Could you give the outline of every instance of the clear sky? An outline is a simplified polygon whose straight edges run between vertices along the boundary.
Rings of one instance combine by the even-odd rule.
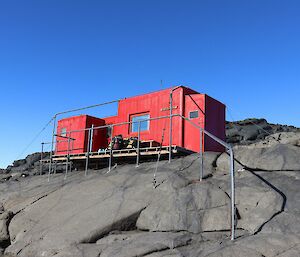
[[[270,122],[300,126],[299,112],[300,56],[300,0],[198,0],[194,1],[160,0],[109,0],[0,0],[0,86],[1,90],[0,113],[1,117],[0,150],[0,167],[5,167],[15,159],[26,156],[30,152],[39,151],[41,141],[49,140],[50,130],[46,129],[29,148],[24,149],[55,112],[148,92],[175,85],[183,84],[210,95],[227,105],[227,120],[242,119],[249,117],[264,117]],[[100,108],[91,113],[100,117],[116,113],[112,108]]]

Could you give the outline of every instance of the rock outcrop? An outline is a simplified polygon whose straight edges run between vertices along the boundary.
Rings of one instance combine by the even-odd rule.
[[[295,132],[300,132],[300,129],[293,126],[289,126],[285,125],[268,123],[265,119],[259,119],[251,118],[245,120],[230,122],[226,122],[226,139],[228,143],[237,144],[250,144],[264,139],[268,136],[276,133]]]
[[[119,165],[107,174],[107,169],[89,170],[87,177],[80,171],[72,171],[65,180],[63,174],[53,174],[48,182],[47,175],[20,177],[16,179],[1,180],[0,185],[0,201],[4,207],[0,209],[0,247],[5,248],[6,255],[25,257],[82,257],[86,256],[105,257],[129,257],[138,256],[157,257],[174,256],[187,257],[198,256],[203,257],[232,256],[247,257],[251,256],[268,257],[300,256],[300,170],[298,141],[300,137],[298,132],[287,132],[281,135],[276,134],[253,144],[234,147],[236,170],[236,241],[230,241],[230,228],[231,224],[230,209],[231,193],[228,156],[224,153],[204,153],[204,180],[199,182],[200,159],[198,154],[173,159],[170,165],[167,161],[160,161],[154,184],[153,176],[156,166],[156,162],[146,162],[137,167],[133,165]],[[28,162],[21,161],[14,164],[21,166]]]

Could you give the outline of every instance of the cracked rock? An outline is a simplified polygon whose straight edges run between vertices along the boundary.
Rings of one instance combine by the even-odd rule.
[[[141,214],[137,222],[137,227],[142,230],[159,231],[187,231],[197,233],[204,231],[225,230],[230,228],[229,199],[225,193],[217,187],[211,184],[205,183],[193,184],[178,190],[175,194],[165,194],[157,200],[152,202]]]

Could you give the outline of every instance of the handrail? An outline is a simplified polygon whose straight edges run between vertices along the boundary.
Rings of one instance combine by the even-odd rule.
[[[89,159],[88,157],[91,151],[91,146],[93,134],[92,134],[94,130],[99,129],[111,127],[111,131],[110,140],[112,140],[112,136],[114,127],[128,124],[139,123],[138,139],[140,139],[140,126],[141,122],[170,118],[171,121],[173,117],[179,117],[184,120],[188,122],[200,131],[200,175],[199,180],[202,181],[203,177],[203,151],[202,147],[203,143],[203,139],[202,135],[203,133],[217,142],[223,146],[228,150],[230,157],[230,174],[231,180],[230,178],[231,190],[231,240],[235,240],[235,193],[234,162],[234,158],[232,146],[212,134],[203,128],[196,124],[188,118],[180,114],[174,114],[167,116],[161,116],[153,118],[144,119],[136,122],[131,121],[94,127],[77,130],[69,131],[70,134],[76,132],[89,131],[89,140],[87,156],[86,161],[86,169],[85,174],[87,174],[88,164]],[[108,172],[110,172],[112,163],[113,151],[111,145],[110,149],[109,166]],[[49,181],[51,170],[52,154],[50,157],[48,180]],[[137,158],[136,167],[139,163],[139,148],[137,151]],[[172,147],[170,143],[169,151],[172,151]],[[53,139],[52,144],[53,146],[54,137],[55,135],[53,131]],[[68,158],[69,156],[69,148],[68,150]],[[67,168],[66,171],[67,174]]]
[[[78,111],[82,110],[89,109],[93,108],[110,104],[118,102],[124,99],[117,99],[119,100],[108,101],[110,102],[105,102],[98,104],[88,106],[80,108],[73,109],[56,113],[53,117],[52,119],[53,121],[52,141],[51,146],[50,156],[49,173],[50,174],[52,168],[51,165],[52,165],[51,161],[53,152],[54,144],[54,137],[56,125],[56,120],[58,116],[64,114]],[[49,183],[50,178],[48,175],[48,181]]]

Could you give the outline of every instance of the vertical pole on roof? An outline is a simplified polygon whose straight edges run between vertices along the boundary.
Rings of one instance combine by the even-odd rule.
[[[138,134],[137,149],[137,154],[136,167],[140,166],[139,165],[140,149],[140,135],[141,121],[139,121],[138,124]]]
[[[200,173],[199,180],[202,181],[203,177],[203,132],[201,127],[200,130]]]
[[[85,177],[87,174],[87,172],[89,164],[89,160],[90,146],[91,130],[90,128],[88,131],[88,136],[87,147],[86,158],[85,173]]]
[[[42,175],[43,167],[43,153],[44,149],[43,151],[44,147],[44,142],[42,142],[41,145],[41,152],[40,167],[40,175]]]
[[[67,177],[68,170],[68,166],[70,161],[70,132],[69,135],[67,142],[68,141],[67,157],[66,162],[66,171],[64,179],[68,178]]]
[[[234,156],[232,147],[231,146],[229,150],[230,156],[230,166],[231,184],[231,240],[234,240],[235,238],[235,187],[234,170]]]
[[[50,177],[52,166],[52,158],[54,146],[55,129],[56,125],[56,119],[57,115],[56,114],[53,118],[53,126],[52,137],[51,146],[49,165],[48,179],[48,183],[50,181]]]
[[[113,137],[113,130],[114,126],[112,124],[110,127],[111,134],[110,135],[110,151],[109,164],[109,168],[108,172],[112,171],[111,170],[112,160],[112,153],[113,149],[112,151],[113,145],[112,139]]]
[[[169,137],[169,163],[171,163],[172,153],[172,124],[173,126],[172,122],[173,100],[173,92],[171,89],[170,96],[170,101],[169,99],[170,105],[170,120]]]

